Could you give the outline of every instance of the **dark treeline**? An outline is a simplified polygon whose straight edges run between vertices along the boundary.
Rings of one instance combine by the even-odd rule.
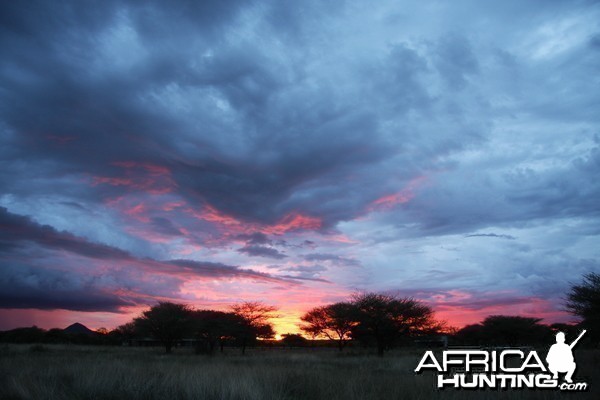
[[[435,319],[432,308],[412,298],[375,293],[355,294],[346,301],[312,308],[302,316],[300,328],[306,337],[298,334],[284,334],[279,344],[292,347],[314,345],[317,339],[325,340],[342,351],[349,343],[367,348],[375,348],[378,355],[396,346],[411,344],[443,344],[483,346],[533,346],[551,343],[556,332],[563,331],[568,337],[575,337],[582,328],[592,332],[583,340],[589,344],[598,345],[600,290],[600,275],[593,273],[584,275],[582,284],[572,286],[565,307],[581,320],[578,325],[559,324],[545,325],[537,318],[496,315],[488,317],[481,322],[456,330]],[[36,327],[16,329],[0,333],[0,341],[15,343],[49,343],[162,345],[169,354],[175,346],[184,342],[194,346],[197,353],[211,354],[228,346],[239,347],[244,354],[248,346],[274,342],[264,340],[274,338],[272,319],[277,318],[276,308],[259,302],[246,302],[232,306],[229,311],[195,309],[183,304],[160,302],[129,322],[111,331],[104,330],[81,332],[82,325],[75,330],[51,329],[47,331]]]
[[[246,302],[232,306],[230,312],[201,309],[194,309],[186,305],[167,302],[162,302],[144,312],[130,323],[120,326],[116,330],[121,337],[129,342],[140,338],[149,337],[155,339],[164,346],[166,352],[170,353],[173,347],[183,339],[193,340],[197,353],[204,353],[213,354],[217,346],[222,352],[226,345],[233,345],[241,348],[243,354],[248,346],[255,345],[258,339],[272,339],[274,335],[274,329],[270,320],[275,317],[276,308],[259,302]]]
[[[566,334],[568,338],[575,338],[581,329],[581,325],[575,325],[560,323],[548,325],[541,323],[541,319],[535,318],[516,316],[493,315],[488,317],[478,324],[467,325],[452,335],[452,343],[458,345],[489,346],[509,347],[528,346],[545,346],[554,341],[554,335],[560,331]]]

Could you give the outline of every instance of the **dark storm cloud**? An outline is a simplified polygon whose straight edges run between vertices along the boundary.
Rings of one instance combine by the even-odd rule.
[[[0,246],[0,250],[8,250],[7,255],[11,251],[26,247],[28,243],[34,243],[50,250],[61,250],[70,253],[98,260],[110,259],[123,262],[134,262],[142,265],[147,264],[150,270],[154,269],[175,274],[178,272],[191,271],[198,276],[215,277],[243,277],[276,281],[278,277],[273,277],[265,274],[224,264],[189,260],[182,260],[160,261],[148,259],[142,259],[134,257],[128,253],[115,247],[94,243],[66,232],[59,232],[50,226],[37,224],[27,217],[14,214],[9,212],[4,208],[0,206]]]
[[[27,217],[11,213],[5,207],[0,207],[0,243],[8,247],[12,246],[15,247],[19,246],[25,242],[32,242],[44,247],[56,250],[61,250],[87,257],[99,259],[132,260],[132,256],[128,253],[124,251],[113,247],[100,244],[92,243],[84,239],[75,236],[67,232],[60,232],[50,226],[37,224]]]
[[[245,269],[220,263],[185,260],[173,260],[165,262],[166,265],[173,265],[181,268],[181,271],[172,271],[177,273],[184,272],[190,272],[204,277],[225,278],[245,278],[259,281],[283,283],[288,281],[280,277],[247,269]]]
[[[232,30],[240,9],[235,3],[219,4],[151,3],[140,6],[109,2],[86,8],[66,2],[54,7],[47,4],[31,5],[31,14],[25,6],[3,4],[7,22],[2,47],[3,67],[0,71],[5,106],[1,111],[6,141],[2,185],[10,192],[21,195],[52,193],[58,188],[89,201],[116,196],[124,192],[154,190],[142,169],[126,171],[115,163],[127,161],[168,167],[179,193],[194,204],[206,202],[224,212],[245,220],[273,223],[292,210],[320,216],[328,227],[361,211],[367,198],[350,199],[348,207],[323,207],[323,197],[332,193],[307,188],[302,203],[290,196],[306,183],[330,180],[351,172],[352,168],[382,160],[390,151],[379,135],[375,114],[352,102],[337,105],[336,92],[309,93],[304,87],[305,71],[280,69],[269,60],[271,48],[216,40],[211,35]],[[53,177],[79,175],[102,178],[101,183],[87,188],[68,186],[69,181],[58,183]],[[190,47],[172,47],[194,32]],[[410,62],[401,69],[400,76],[419,66]],[[24,185],[26,179],[41,175],[38,185]],[[219,138],[225,130],[230,137]]]
[[[414,176],[458,165],[438,160],[485,142],[495,116],[483,90],[510,71],[493,72],[485,53],[487,33],[480,38],[462,32],[458,17],[464,4],[446,10],[452,17],[443,31],[423,39],[373,44],[372,55],[360,58],[361,50],[327,56],[327,48],[318,53],[309,39],[328,36],[327,25],[312,17],[328,14],[333,25],[345,14],[343,5],[297,4],[226,2],[145,2],[141,4],[114,1],[82,6],[77,2],[2,3],[0,93],[4,105],[0,111],[3,141],[0,182],[7,193],[23,196],[61,192],[91,202],[134,192],[163,193],[173,191],[196,207],[206,203],[237,219],[272,224],[294,211],[320,218],[324,230],[363,214],[374,200],[401,190]],[[488,217],[461,197],[448,199],[448,207],[432,204],[433,213],[424,205],[408,206],[407,217],[431,234],[472,229],[494,223],[516,221],[570,209],[579,216],[573,197],[555,198],[554,177],[541,177],[542,186],[532,182],[523,187],[495,186],[490,192],[504,192],[505,204]],[[527,65],[505,50],[508,68],[527,70]],[[164,167],[166,176],[158,179],[140,164]],[[152,221],[166,235],[177,233],[164,221]],[[513,15],[515,4],[495,7],[500,15]],[[530,106],[540,115],[551,105],[546,101]],[[560,72],[561,66],[544,65],[547,73]],[[137,163],[137,168],[123,168],[122,161]],[[94,184],[81,186],[81,174]],[[528,215],[516,209],[537,209]],[[273,39],[254,42],[253,36]],[[587,40],[593,48],[594,34]],[[564,177],[569,182],[574,170]]]
[[[114,294],[109,291],[96,287],[93,282],[94,278],[88,276],[81,280],[82,276],[39,267],[1,262],[2,273],[0,273],[0,308],[30,308],[47,310],[56,309],[62,309],[78,311],[99,311],[118,312],[120,308],[135,305],[134,301]]]

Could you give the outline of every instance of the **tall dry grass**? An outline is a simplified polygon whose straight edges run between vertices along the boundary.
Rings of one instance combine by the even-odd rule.
[[[571,398],[598,398],[600,383],[600,352],[581,352],[576,356],[579,364],[578,380],[587,379],[592,391],[575,394],[556,391],[479,391],[435,390],[433,374],[414,375],[413,371],[422,354],[422,350],[396,351],[383,358],[361,354],[338,354],[334,351],[320,350],[293,351],[278,349],[267,351],[253,351],[242,357],[235,349],[224,355],[199,356],[186,349],[179,349],[172,355],[162,355],[160,349],[63,346],[22,346],[13,345],[0,347],[0,399],[41,399],[45,400],[80,399],[175,400],[180,399],[268,400],[301,399],[353,400],[378,399],[494,399],[498,398],[519,399],[562,399],[567,395]]]

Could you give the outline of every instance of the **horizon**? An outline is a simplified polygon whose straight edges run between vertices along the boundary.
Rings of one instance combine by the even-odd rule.
[[[41,327],[36,325],[28,326],[21,326],[7,330],[0,330],[0,332],[5,332],[14,329],[38,328],[46,331],[56,329],[65,330],[74,326],[81,326],[91,331],[96,332],[100,329],[105,329],[109,332],[119,327],[107,327],[103,326],[99,327],[90,327],[85,324],[78,321],[75,321],[64,327],[57,326],[47,327]],[[309,340],[331,341],[331,339],[326,337],[312,337],[300,329],[293,332],[285,331],[286,332],[275,330],[275,336],[271,339],[258,338],[258,340],[281,340],[282,336],[286,334],[298,334]],[[459,330],[467,326],[474,325],[481,325],[485,320],[481,320],[472,324],[468,324],[460,327],[447,325],[437,332],[438,335],[453,335],[452,330],[457,329]],[[545,322],[541,320],[537,323],[550,327],[556,324],[563,324],[567,326],[575,327],[580,323],[573,321],[564,323],[562,322]],[[279,317],[276,316],[268,319],[270,323],[272,323],[275,328],[278,328],[276,322]],[[490,315],[487,317],[506,317],[503,315]],[[505,316],[508,317],[521,317],[519,316]],[[227,311],[225,310],[217,310],[220,311]],[[443,321],[435,320],[441,322]]]
[[[437,318],[457,327],[477,323],[492,314],[542,318],[545,324],[575,321],[564,308],[565,293],[588,272],[600,271],[600,121],[597,71],[600,60],[600,4],[586,1],[562,3],[506,1],[496,5],[467,0],[449,3],[407,1],[363,2],[262,2],[136,3],[119,0],[84,6],[76,2],[5,2],[0,9],[0,330],[36,325],[45,329],[79,322],[94,329],[120,326],[160,300],[184,303],[199,308],[223,310],[241,301],[260,301],[278,308],[282,318],[273,320],[277,334],[298,333],[299,316],[312,307],[345,300],[354,292],[381,292],[416,298],[432,308]]]

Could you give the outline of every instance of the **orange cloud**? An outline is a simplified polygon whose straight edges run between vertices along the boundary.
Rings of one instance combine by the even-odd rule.
[[[286,215],[278,222],[271,225],[267,225],[255,223],[246,223],[232,216],[226,214],[218,210],[212,206],[207,204],[199,211],[195,210],[190,207],[185,210],[198,219],[214,223],[230,233],[246,233],[259,232],[267,234],[282,234],[288,232],[300,230],[319,230],[322,226],[321,218],[308,216],[297,212],[293,212]]]
[[[403,204],[408,202],[414,198],[414,192],[416,188],[423,184],[426,179],[426,176],[419,176],[409,181],[408,185],[399,192],[387,195],[374,200],[368,207],[368,211],[385,211],[390,210],[400,204]]]
[[[278,234],[282,234],[287,232],[299,230],[317,230],[322,227],[322,223],[321,219],[300,214],[301,213],[290,213],[282,218],[279,223],[261,229],[263,233]]]

